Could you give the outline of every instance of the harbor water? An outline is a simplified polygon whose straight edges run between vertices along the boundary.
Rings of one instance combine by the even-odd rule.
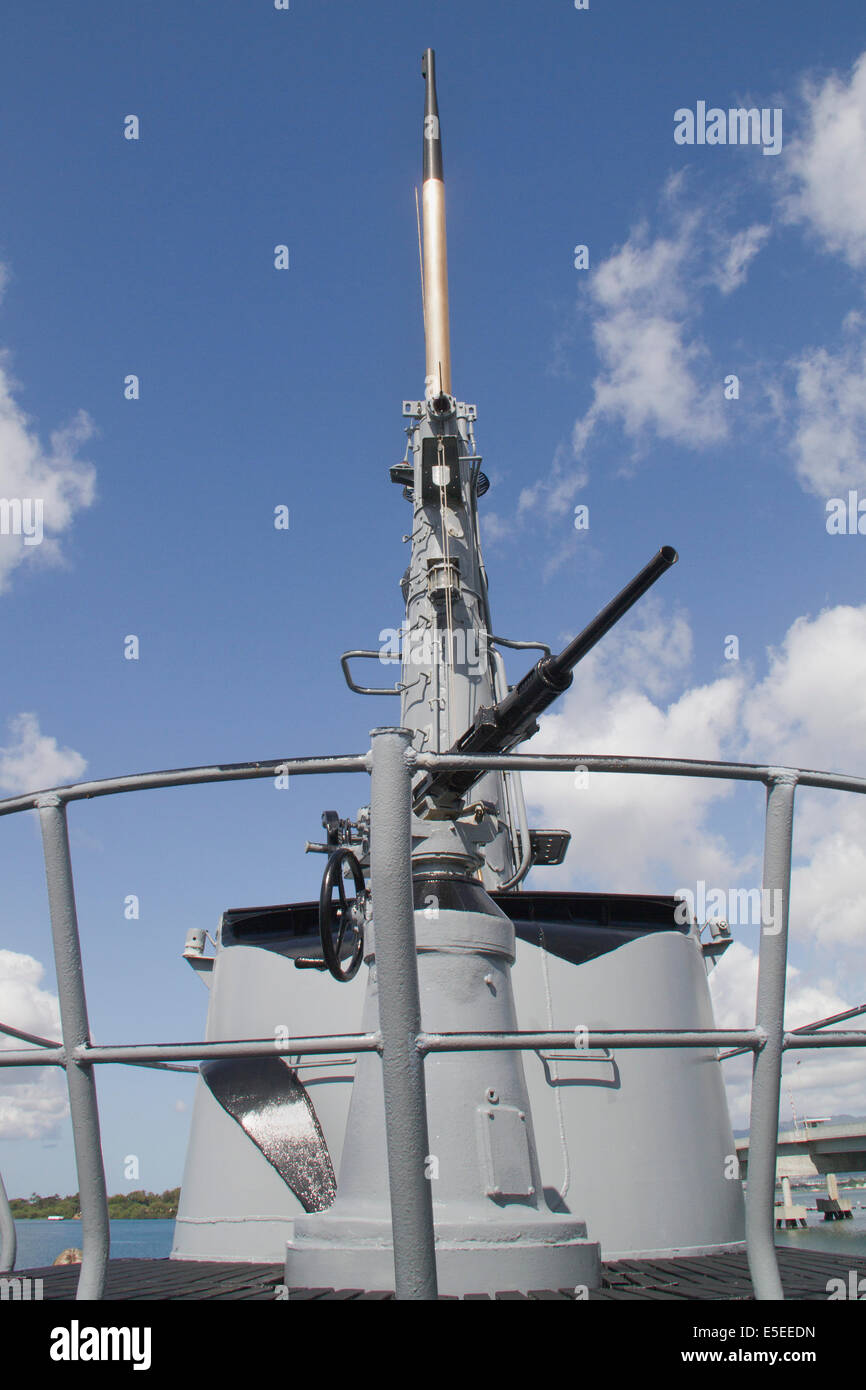
[[[58,1255],[67,1248],[82,1248],[81,1221],[75,1220],[24,1219],[15,1221],[18,1246],[16,1264],[17,1269],[39,1268],[53,1264]],[[140,1258],[151,1259],[167,1258],[171,1250],[175,1223],[173,1219],[119,1219],[110,1221],[111,1241],[111,1258],[118,1259]]]
[[[827,1194],[823,1188],[797,1188],[792,1183],[792,1200],[806,1207],[807,1227],[776,1232],[776,1244],[799,1250],[815,1250],[842,1257],[849,1256],[866,1257],[866,1187],[844,1188],[839,1182],[839,1196],[850,1203],[853,1215],[848,1219],[837,1221],[824,1221],[822,1214],[814,1210],[816,1196]]]
[[[777,1232],[776,1244],[794,1249],[819,1251],[843,1257],[847,1255],[866,1257],[866,1187],[844,1189],[840,1183],[839,1194],[851,1203],[852,1219],[826,1223],[819,1212],[808,1209],[814,1206],[816,1193],[814,1189],[793,1189],[794,1199],[807,1207],[807,1227]],[[62,1250],[70,1247],[81,1248],[81,1223],[76,1220],[29,1219],[15,1221],[18,1238],[17,1268],[24,1269],[51,1265]],[[153,1259],[168,1258],[171,1251],[175,1224],[172,1219],[111,1220],[111,1259]]]

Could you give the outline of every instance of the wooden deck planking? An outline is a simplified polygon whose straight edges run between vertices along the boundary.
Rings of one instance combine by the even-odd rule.
[[[216,1262],[126,1259],[109,1262],[106,1301],[264,1301],[276,1299],[284,1278],[283,1265]],[[738,1301],[754,1299],[745,1252],[722,1255],[668,1259],[623,1259],[603,1265],[603,1286],[589,1293],[589,1301]],[[780,1247],[777,1254],[786,1297],[795,1300],[826,1300],[828,1279],[847,1278],[850,1270],[866,1276],[865,1258]],[[48,1267],[16,1271],[18,1278],[42,1279],[44,1300],[73,1301],[78,1277],[78,1266]],[[394,1295],[382,1290],[290,1288],[287,1301],[390,1301]],[[537,1290],[525,1294],[506,1289],[497,1294],[468,1294],[463,1301],[580,1301],[573,1289]]]

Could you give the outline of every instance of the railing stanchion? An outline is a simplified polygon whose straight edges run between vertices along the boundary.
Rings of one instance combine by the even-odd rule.
[[[0,1175],[0,1273],[8,1273],[14,1270],[17,1250],[17,1235],[15,1225],[2,1177]]]
[[[411,864],[411,770],[406,756],[411,746],[408,730],[387,728],[372,731],[371,842],[371,878],[375,947],[378,982],[385,1118],[391,1205],[396,1298],[404,1300],[436,1300],[437,1286],[431,1184],[424,1173],[429,1150],[423,1058],[416,1042],[421,1029]]]
[[[784,1036],[784,1016],[794,800],[797,779],[789,773],[772,775],[768,779],[756,1021],[756,1027],[766,1034],[766,1043],[756,1051],[753,1066],[746,1203],[747,1254],[756,1299],[764,1301],[784,1299],[776,1252],[774,1211],[779,1112]]]
[[[110,1233],[95,1080],[93,1066],[75,1059],[75,1049],[89,1046],[90,1039],[65,808],[58,795],[50,792],[39,798],[38,805],[41,823],[63,1043],[66,1053],[66,1071],[79,1190],[83,1257],[76,1295],[77,1300],[97,1300],[103,1297],[109,1251]]]

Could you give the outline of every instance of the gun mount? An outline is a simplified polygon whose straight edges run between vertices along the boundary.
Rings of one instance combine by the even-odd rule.
[[[286,1288],[411,1289],[421,1297],[448,1294],[597,1287],[602,1252],[673,1254],[738,1248],[743,1236],[742,1195],[724,1169],[734,1148],[719,1067],[712,1046],[655,1051],[583,1046],[591,1028],[622,1017],[631,1031],[652,1025],[682,1033],[713,1023],[703,957],[696,935],[675,917],[676,900],[596,893],[517,891],[531,869],[563,862],[569,830],[529,829],[519,769],[474,766],[476,758],[508,752],[536,731],[538,717],[572,684],[574,667],[678,558],[667,546],[561,651],[495,636],[477,505],[489,488],[475,434],[477,407],[453,395],[441,130],[432,49],[424,55],[422,290],[426,357],[423,400],[402,400],[406,453],[389,471],[411,511],[402,626],[379,632],[380,648],[346,651],[341,662],[348,686],[362,695],[399,698],[399,716],[373,733],[370,804],[350,819],[326,810],[321,841],[306,848],[328,856],[318,901],[224,913],[212,975],[209,1034],[261,1039],[288,1010],[301,1050],[290,1064],[238,1073],[217,1060],[203,1074],[178,1223],[177,1258],[284,1258]],[[397,682],[356,682],[347,663],[356,657],[400,666]],[[535,665],[510,689],[501,649],[533,647]],[[652,1146],[652,1201],[632,1169],[637,1134]],[[423,1271],[396,1248],[411,1226],[413,1249],[426,1251]],[[347,1055],[317,1056],[330,1024]],[[529,1035],[551,1043],[528,1052],[513,1042]],[[426,1055],[421,1036],[448,1044]],[[413,773],[413,754],[432,759]]]

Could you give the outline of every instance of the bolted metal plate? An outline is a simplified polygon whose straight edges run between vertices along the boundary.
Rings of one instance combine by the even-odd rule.
[[[477,1130],[482,1181],[486,1195],[494,1199],[528,1198],[534,1195],[526,1114],[516,1107],[504,1105],[490,1105],[477,1107]]]

